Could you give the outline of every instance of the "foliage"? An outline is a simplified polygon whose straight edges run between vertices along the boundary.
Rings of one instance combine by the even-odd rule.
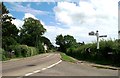
[[[6,51],[4,49],[0,48],[0,60],[4,60],[2,61],[8,60]]]
[[[63,38],[62,34],[61,34],[57,36],[56,39],[56,44],[60,46],[59,49],[60,51],[64,51],[64,43],[65,45],[64,40],[64,36]]]
[[[28,18],[24,19],[24,24],[22,28],[21,27],[20,40],[21,45],[22,44],[26,44],[26,45],[35,47],[39,49],[39,52],[44,52],[44,48],[42,44],[43,44],[43,41],[41,36],[43,35],[46,30],[43,26],[39,20],[35,19],[34,19],[30,17],[31,18]]]
[[[43,36],[42,36],[45,32],[46,30],[38,19],[34,19],[30,17],[31,18],[26,18],[24,19],[24,23],[22,27],[22,29],[21,27],[19,31],[16,26],[12,23],[12,20],[16,19],[15,18],[11,16],[9,16],[9,11],[6,7],[3,2],[0,3],[0,7],[2,10],[2,14],[0,14],[1,21],[0,19],[0,25],[2,25],[2,27],[0,27],[2,30],[2,38],[0,37],[1,41],[2,39],[2,44],[3,60],[6,60],[11,58],[20,57],[25,57],[32,56],[38,54],[45,52],[44,51],[43,43],[47,45],[49,50],[53,48],[53,46],[49,39]],[[11,53],[12,50],[16,51],[14,52],[16,53]]]
[[[120,66],[120,56],[119,58],[120,54],[120,42],[119,42],[116,40],[112,41],[114,40],[101,40],[100,43],[100,47],[99,52],[96,48],[96,44],[98,43],[94,42],[89,44],[83,45],[80,46],[75,48],[76,47],[70,47],[68,48],[66,53],[69,55],[78,59],[93,61],[97,63],[105,64],[109,64],[113,65]],[[90,52],[86,49],[89,48],[90,48]]]
[[[48,38],[47,38],[43,36],[42,35],[41,40],[42,42],[48,46],[48,49],[52,49],[54,47]]]
[[[3,35],[2,40],[2,45],[3,49],[7,51],[9,46],[12,45],[16,45],[17,43],[14,38],[5,36],[5,38]]]
[[[59,49],[61,51],[66,52],[66,49],[70,47],[71,47],[71,46],[76,44],[76,41],[73,36],[68,35],[62,36],[62,33],[60,36],[59,34],[56,38],[56,44],[60,46]]]
[[[8,15],[9,12],[6,8],[2,2],[2,13],[1,17],[2,25],[2,40],[3,44],[2,42],[2,48],[6,50],[7,50],[8,46],[15,44],[17,41],[18,33],[19,31],[14,24],[11,23],[12,19],[15,19],[13,17],[9,16]]]
[[[1,3],[2,9],[2,14],[8,14],[9,12],[3,3],[4,2]]]
[[[34,19],[30,17],[31,18],[26,18],[24,21],[24,25],[22,26],[20,35],[21,41],[20,39],[21,44],[25,44],[29,46],[36,46],[40,43],[37,42],[39,42],[41,38],[41,34],[42,36],[46,30],[43,26],[39,20],[35,19]]]
[[[29,47],[26,45],[13,45],[9,46],[9,49],[13,50],[14,52],[15,50],[15,56],[18,57],[27,57],[32,56],[38,54],[38,49],[37,49],[34,47]]]

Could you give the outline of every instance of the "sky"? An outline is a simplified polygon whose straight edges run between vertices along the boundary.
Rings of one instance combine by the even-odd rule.
[[[118,3],[118,31],[120,31],[120,0]],[[120,32],[118,38],[120,39]]]
[[[7,2],[7,1],[4,3],[7,8],[10,12],[9,16],[10,15],[16,18],[16,19],[11,22],[17,26],[17,28],[23,27],[22,26],[24,23],[23,19],[30,17],[40,20],[41,22],[47,30],[47,32],[45,32],[44,36],[50,39],[53,44],[55,44],[55,40],[56,36],[61,34],[66,35],[68,34],[74,36],[74,37],[77,41],[78,42],[83,42],[87,43],[91,42],[96,41],[96,37],[94,36],[89,36],[88,33],[92,31],[96,32],[96,30],[98,30],[100,35],[107,35],[107,37],[103,39],[117,39],[118,37],[118,1],[120,0],[76,0],[74,1],[68,0],[50,1],[48,2],[44,0],[45,1],[38,1],[38,3],[37,0],[34,2],[12,2]]]

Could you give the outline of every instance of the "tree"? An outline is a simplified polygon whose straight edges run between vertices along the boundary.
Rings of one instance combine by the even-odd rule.
[[[2,1],[2,13],[1,17],[2,27],[2,49],[3,47],[6,51],[8,48],[8,46],[12,45],[17,43],[17,39],[19,30],[17,28],[14,24],[11,23],[12,20],[16,18],[12,18],[14,17],[8,15],[9,11],[8,9],[7,11],[7,9],[3,3]]]
[[[47,38],[43,36],[42,35],[41,40],[42,42],[47,45],[49,49],[52,49],[54,47],[48,38]]]
[[[35,19],[34,19],[30,17],[31,18],[28,18],[24,19],[24,24],[21,29],[20,37],[21,41],[19,41],[23,44],[25,44],[29,46],[34,46],[38,48],[38,47],[42,46],[41,37],[44,33],[46,30],[43,26],[39,20]]]
[[[76,41],[73,36],[68,35],[62,36],[62,33],[60,36],[59,34],[56,38],[56,44],[60,46],[59,49],[61,51],[66,52],[66,49],[74,45],[76,45]]]
[[[64,51],[65,50],[64,47],[65,42],[64,41],[64,35],[63,37],[61,33],[60,36],[59,34],[56,38],[56,44],[59,45],[59,49],[60,51]]]
[[[66,47],[67,48],[71,46],[76,44],[76,39],[74,39],[74,37],[69,35],[65,35],[64,38],[65,43]]]

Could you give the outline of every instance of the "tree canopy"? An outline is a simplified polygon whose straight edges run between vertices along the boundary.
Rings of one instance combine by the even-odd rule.
[[[61,34],[57,36],[56,39],[56,44],[60,46],[59,49],[60,51],[64,51],[65,52],[67,48],[71,46],[76,44],[76,39],[74,39],[74,37],[70,35],[61,36],[63,35]]]
[[[7,11],[7,9],[3,3],[2,1],[2,13],[1,17],[2,27],[2,48],[7,49],[7,47],[16,43],[17,43],[17,39],[19,30],[17,28],[14,24],[11,23],[12,20],[16,18],[13,17],[8,15],[9,11],[8,9]]]
[[[20,35],[21,41],[19,41],[23,44],[27,44],[29,46],[37,46],[40,41],[41,37],[45,32],[46,30],[43,26],[39,20],[35,19],[34,19],[30,17],[31,18],[25,18],[24,21],[24,25],[22,26]]]

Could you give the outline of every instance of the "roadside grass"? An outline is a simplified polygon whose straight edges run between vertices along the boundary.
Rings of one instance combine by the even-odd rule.
[[[64,53],[60,53],[61,57],[61,60],[69,62],[76,63],[76,60],[69,56]]]

